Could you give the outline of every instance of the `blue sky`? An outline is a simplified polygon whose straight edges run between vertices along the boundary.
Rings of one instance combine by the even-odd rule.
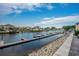
[[[76,23],[77,22],[79,22],[79,3],[0,3],[0,24],[12,24],[18,26],[37,26],[46,27],[50,26],[61,27],[65,25],[72,25]]]

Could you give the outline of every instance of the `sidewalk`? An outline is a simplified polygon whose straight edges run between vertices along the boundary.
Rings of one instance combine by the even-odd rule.
[[[73,37],[73,33],[70,34],[70,35],[62,45],[53,55],[54,56],[68,56],[69,54],[69,52],[71,45]]]
[[[79,40],[75,35],[74,38],[72,42],[71,47],[69,54],[69,56],[79,56]]]

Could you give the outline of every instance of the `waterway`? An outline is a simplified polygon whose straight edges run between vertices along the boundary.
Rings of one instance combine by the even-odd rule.
[[[0,55],[3,56],[19,56],[26,55],[32,51],[36,49],[38,49],[46,44],[48,44],[50,42],[55,40],[59,37],[63,36],[63,34],[58,34],[53,36],[45,38],[44,38],[40,40],[38,40],[31,42],[18,45],[10,47],[4,48],[5,49],[0,49]],[[34,32],[36,33],[32,32],[28,33],[30,32],[26,33],[22,33],[12,34],[4,34],[3,37],[4,35],[3,40],[5,41],[5,44],[18,41],[23,37],[24,38],[27,40],[31,40],[33,36],[33,35],[42,34],[42,33],[45,34],[49,32],[41,32],[43,33],[36,32],[38,33]],[[54,34],[56,31],[53,31]],[[1,33],[0,36],[1,37]],[[1,40],[2,40],[1,38],[0,41]],[[57,30],[57,32],[58,32],[58,31]]]

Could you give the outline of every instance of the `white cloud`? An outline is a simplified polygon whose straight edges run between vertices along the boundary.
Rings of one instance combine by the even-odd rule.
[[[10,6],[8,6],[5,4],[0,4],[0,15],[5,15],[11,13],[12,13],[12,8],[11,10]]]
[[[36,3],[25,3],[27,4],[23,3],[8,3],[10,4],[6,3],[4,4],[0,4],[0,9],[1,7],[0,11],[0,15],[5,15],[10,14],[17,10],[20,9],[21,11],[18,12],[24,11],[22,10],[24,9],[27,11],[39,11],[39,9],[41,9],[43,7],[48,8],[46,9],[50,10],[54,7],[52,5],[48,4]],[[17,12],[15,12],[15,13],[16,13]]]
[[[19,7],[19,8],[24,9],[26,9],[30,11],[35,11],[36,6],[37,7],[41,7],[41,4],[35,3],[27,3],[25,4],[21,4]]]
[[[17,14],[21,14],[22,12],[22,10],[15,10],[14,12]]]
[[[56,25],[57,24],[61,24],[62,26],[62,23],[67,23],[72,22],[76,23],[74,22],[79,22],[79,16],[66,16],[64,17],[51,18],[47,19],[49,20],[44,20],[40,22],[35,24],[36,25],[44,25],[55,24]]]
[[[46,20],[50,19],[52,19],[48,17],[42,19]]]
[[[53,10],[51,9],[56,8],[54,7],[50,4],[48,5],[47,6],[48,10]]]

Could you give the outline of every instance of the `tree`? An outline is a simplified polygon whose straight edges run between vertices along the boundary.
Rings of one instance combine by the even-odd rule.
[[[63,29],[67,31],[70,29],[74,29],[76,27],[73,25],[71,26],[63,26]]]
[[[47,27],[43,30],[49,31],[50,29],[50,27]]]
[[[0,31],[4,31],[4,30],[0,28]]]
[[[55,27],[51,27],[51,30],[56,29]]]

